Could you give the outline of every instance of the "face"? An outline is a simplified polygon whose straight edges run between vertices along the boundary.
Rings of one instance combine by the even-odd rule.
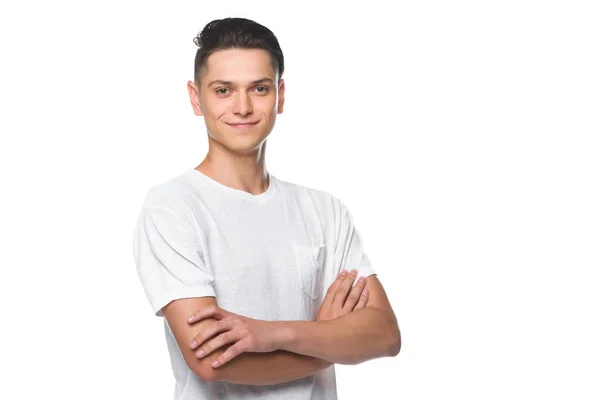
[[[188,87],[191,103],[195,114],[204,117],[209,137],[213,140],[235,152],[242,153],[250,153],[258,151],[272,130],[276,119],[276,115],[283,113],[284,93],[285,88],[283,79],[277,82],[269,53],[261,49],[229,49],[215,52],[208,57],[205,70],[200,79],[199,86],[190,81]]]

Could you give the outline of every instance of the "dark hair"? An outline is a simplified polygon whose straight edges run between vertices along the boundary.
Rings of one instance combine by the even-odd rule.
[[[199,48],[196,53],[194,67],[194,79],[197,85],[200,83],[201,70],[206,66],[206,61],[209,56],[216,51],[234,48],[239,49],[264,49],[270,53],[272,66],[277,75],[280,80],[284,70],[284,61],[283,54],[278,41],[273,32],[264,26],[254,21],[244,18],[225,18],[210,21],[194,39],[194,42]]]

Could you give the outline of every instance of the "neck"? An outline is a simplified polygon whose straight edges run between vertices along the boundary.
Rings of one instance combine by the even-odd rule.
[[[258,150],[252,153],[241,154],[228,151],[221,150],[216,147],[211,147],[205,158],[195,169],[203,173],[221,184],[256,195],[263,193],[269,188],[269,175],[265,165],[265,158],[266,140]]]

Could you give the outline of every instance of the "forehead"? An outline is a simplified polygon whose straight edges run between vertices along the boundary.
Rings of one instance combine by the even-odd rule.
[[[228,49],[217,51],[209,56],[206,63],[206,71],[203,77],[203,82],[209,82],[215,79],[238,82],[244,82],[256,80],[257,78],[269,77],[275,80],[275,73],[271,61],[270,55],[266,50],[260,49]]]

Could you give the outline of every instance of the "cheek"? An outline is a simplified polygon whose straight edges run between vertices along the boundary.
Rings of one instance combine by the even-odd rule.
[[[201,98],[201,106],[203,110],[203,113],[207,114],[211,116],[217,116],[221,113],[228,108],[228,102],[225,100],[216,98],[210,94],[204,94]]]
[[[260,110],[266,114],[271,114],[277,111],[277,102],[275,97],[269,97],[267,98],[261,98],[256,101],[255,106],[257,110]]]
[[[214,121],[212,122],[217,124],[217,121],[223,119],[223,117],[229,114],[231,109],[225,102],[218,104],[211,104],[211,106],[205,106],[205,116],[206,120]]]

